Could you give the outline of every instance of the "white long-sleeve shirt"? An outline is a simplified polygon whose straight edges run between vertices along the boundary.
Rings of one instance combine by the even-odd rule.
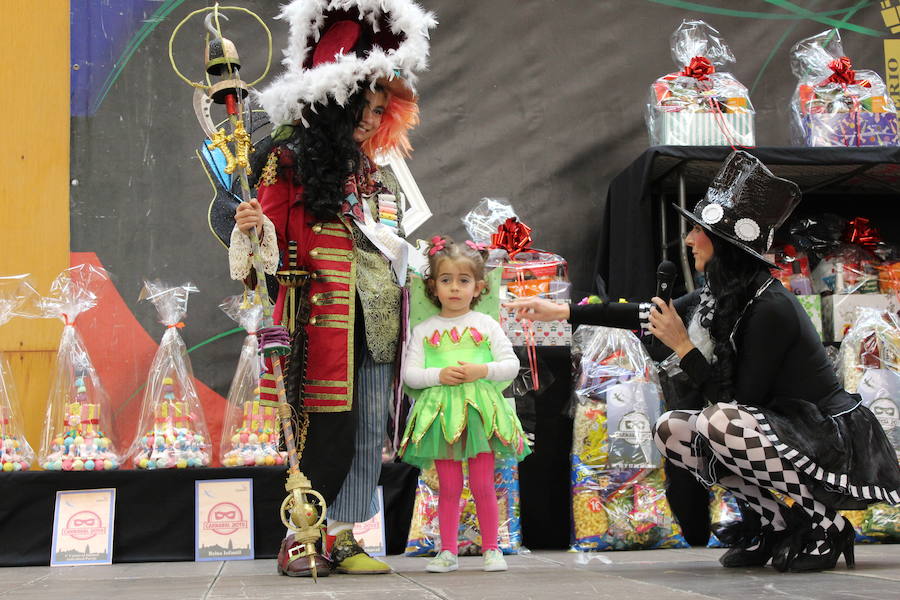
[[[411,389],[422,389],[440,385],[439,376],[441,369],[437,367],[425,368],[424,340],[431,337],[435,330],[442,333],[455,328],[460,335],[467,327],[476,329],[489,342],[494,361],[487,363],[488,372],[486,379],[494,381],[509,381],[515,378],[519,371],[519,361],[513,350],[512,344],[504,333],[498,322],[489,316],[476,311],[471,311],[461,316],[452,318],[442,317],[438,315],[427,319],[413,328],[405,356],[403,380]]]

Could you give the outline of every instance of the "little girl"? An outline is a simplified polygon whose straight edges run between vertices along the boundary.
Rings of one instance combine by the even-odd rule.
[[[442,549],[426,568],[431,572],[457,571],[458,533],[461,494],[463,486],[462,461],[468,460],[469,484],[474,498],[481,535],[485,571],[505,571],[508,567],[498,547],[498,507],[494,484],[494,455],[523,459],[529,452],[521,426],[513,408],[501,393],[518,374],[519,362],[499,324],[490,316],[471,310],[487,287],[484,276],[486,251],[470,241],[458,245],[446,237],[436,236],[428,247],[429,271],[426,281],[426,294],[440,309],[440,314],[427,319],[413,329],[406,355],[403,377],[407,387],[421,391],[411,411],[400,450],[403,460],[424,469],[435,464],[439,482],[438,518]]]

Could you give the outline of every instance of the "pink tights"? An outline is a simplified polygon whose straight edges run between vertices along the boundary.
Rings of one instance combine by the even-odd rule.
[[[498,548],[498,508],[494,482],[494,455],[490,453],[481,453],[468,460],[469,474],[469,484],[475,503],[479,526],[481,531],[483,551]],[[454,554],[458,554],[458,533],[461,508],[460,499],[463,487],[462,462],[453,460],[434,460],[439,482],[438,516],[442,550],[448,550]]]

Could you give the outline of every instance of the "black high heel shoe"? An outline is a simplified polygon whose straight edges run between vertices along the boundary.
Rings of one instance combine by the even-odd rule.
[[[787,535],[783,536],[773,551],[772,564],[775,569],[781,572],[786,572],[794,560],[805,546],[814,529],[811,518],[796,502],[784,514],[786,525]]]
[[[824,540],[829,550],[821,554],[800,553],[787,563],[788,569],[792,572],[817,571],[834,569],[839,558],[843,554],[847,567],[855,568],[854,544],[855,538],[855,531],[852,525],[845,521],[844,529],[836,533],[827,533],[821,528],[816,528],[807,539],[808,543],[814,543]]]
[[[787,529],[776,531],[769,527],[762,527],[758,514],[742,501],[737,500],[742,516],[741,521],[716,532],[717,538],[731,547],[719,559],[720,564],[727,568],[758,567],[765,566],[788,533]]]

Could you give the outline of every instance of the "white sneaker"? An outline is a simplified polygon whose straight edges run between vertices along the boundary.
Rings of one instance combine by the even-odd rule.
[[[501,551],[497,549],[492,549],[484,552],[483,556],[484,562],[484,571],[489,572],[508,571],[508,566]]]
[[[458,560],[457,555],[445,550],[443,550],[429,562],[426,567],[426,571],[436,573],[444,573],[458,570]]]

